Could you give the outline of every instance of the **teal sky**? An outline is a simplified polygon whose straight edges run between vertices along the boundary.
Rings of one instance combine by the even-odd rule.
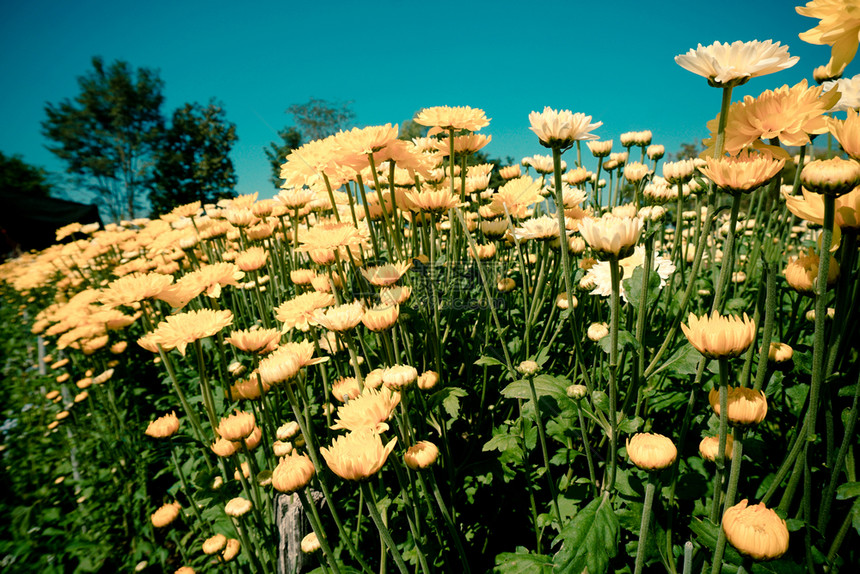
[[[467,105],[484,109],[492,121],[483,131],[494,136],[486,150],[492,157],[520,157],[545,152],[528,128],[528,112],[550,106],[588,114],[605,125],[594,132],[606,140],[626,131],[649,129],[668,152],[708,135],[704,124],[718,113],[720,92],[674,63],[674,57],[702,43],[772,39],[787,44],[800,61],[794,68],[751,81],[734,92],[735,98],[811,78],[813,68],[829,60],[829,47],[806,45],[797,36],[818,21],[797,15],[790,0],[723,0],[711,2],[651,2],[616,0],[612,2],[397,2],[250,2],[153,0],[149,2],[82,0],[74,2],[0,0],[0,150],[59,173],[64,167],[48,150],[40,129],[45,104],[78,95],[76,78],[89,70],[92,56],[158,69],[165,84],[165,115],[187,102],[220,99],[240,138],[232,151],[240,193],[259,191],[264,198],[274,194],[263,149],[291,119],[284,109],[313,97],[336,101],[352,101],[358,126],[403,122],[424,106]],[[860,67],[855,61],[844,75],[853,76]]]

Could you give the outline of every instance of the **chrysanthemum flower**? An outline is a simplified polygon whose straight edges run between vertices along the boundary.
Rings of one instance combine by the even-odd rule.
[[[767,90],[755,98],[748,95],[740,102],[733,103],[729,108],[725,136],[725,150],[731,155],[736,155],[742,149],[749,146],[769,150],[775,155],[787,158],[787,152],[777,146],[770,146],[758,140],[778,139],[783,146],[801,146],[811,142],[810,135],[825,133],[828,129],[825,114],[838,101],[839,95],[835,90],[824,94],[821,86],[809,88],[805,79],[793,87],[786,85],[776,90]],[[705,154],[713,156],[718,122],[718,117],[708,122],[707,126],[711,132],[711,137],[704,142],[707,147]]]
[[[151,422],[148,426],[145,432],[146,435],[156,438],[166,438],[171,436],[179,429],[179,420],[174,411]]]
[[[282,383],[291,379],[298,373],[302,366],[300,358],[291,348],[284,346],[269,355],[261,361],[258,367],[258,371],[262,382],[266,385],[270,385]]]
[[[316,533],[312,532],[301,539],[300,547],[303,553],[308,554],[312,554],[320,549],[321,545]]]
[[[221,551],[226,546],[227,538],[222,534],[217,534],[204,541],[202,547],[204,554],[211,555]]]
[[[795,215],[804,220],[823,225],[824,209],[824,200],[821,195],[802,189],[802,196],[792,196],[787,192],[783,192],[787,208]],[[851,192],[835,198],[835,224],[842,229],[860,229],[860,187],[856,187]]]
[[[229,337],[225,338],[226,341],[242,351],[263,354],[270,352],[276,347],[280,338],[280,332],[276,329],[257,329],[255,330],[246,330],[232,331]]]
[[[179,515],[181,506],[177,501],[172,503],[167,503],[162,506],[151,515],[151,521],[154,527],[158,528],[162,528],[172,523]]]
[[[289,494],[305,487],[310,481],[315,472],[315,467],[307,455],[300,454],[296,451],[292,451],[288,456],[283,457],[273,472],[272,477],[272,485],[277,491]]]
[[[543,241],[547,241],[559,237],[559,223],[557,218],[545,215],[535,218],[533,218],[522,221],[520,226],[514,228],[514,233],[517,238],[522,241],[533,239]]]
[[[840,120],[833,118],[826,119],[828,129],[839,142],[844,150],[852,157],[856,159],[860,159],[860,113],[856,110],[848,110],[846,113],[846,119]]]
[[[315,321],[327,329],[339,332],[347,331],[356,327],[361,321],[364,311],[362,304],[358,301],[351,303],[332,307],[324,311],[320,310],[315,311],[313,316]]]
[[[364,427],[378,430],[379,425],[386,422],[390,417],[396,407],[400,403],[401,397],[400,392],[395,392],[387,388],[373,389],[366,387],[360,395],[352,399],[345,405],[338,407],[336,424],[330,427],[334,430],[347,430],[354,431]]]
[[[443,129],[476,131],[488,125],[490,120],[486,116],[483,110],[466,106],[437,106],[423,109],[415,116],[414,121],[420,125]]]
[[[619,217],[610,214],[606,214],[599,219],[588,217],[581,220],[580,227],[581,235],[598,256],[605,259],[614,258],[624,258],[631,254],[641,232],[641,220],[636,217]]]
[[[425,440],[417,442],[416,444],[408,448],[404,455],[404,462],[411,470],[418,470],[427,468],[433,465],[437,459],[439,454],[439,449],[434,443]]]
[[[223,438],[232,441],[239,441],[251,435],[255,427],[255,417],[252,412],[238,411],[225,418],[222,418],[217,430],[219,435]]]
[[[751,388],[728,386],[727,391],[727,413],[728,421],[734,425],[746,426],[760,423],[765,418],[768,408],[766,397],[762,391],[757,391]],[[715,413],[720,416],[720,402],[718,389],[712,389],[709,393],[709,402]]]
[[[387,287],[394,284],[402,278],[411,266],[411,263],[403,261],[398,263],[359,269],[363,276],[372,284],[379,287]]]
[[[682,324],[681,328],[691,344],[703,355],[708,358],[717,358],[736,357],[748,349],[754,340],[756,331],[754,322],[744,313],[743,318],[730,315],[724,317],[715,311],[710,316],[706,315],[699,317],[690,312],[688,325]]]
[[[752,506],[748,506],[748,501],[745,499],[725,511],[722,521],[722,527],[726,535],[727,540],[740,552],[757,560],[772,560],[780,557],[788,550],[789,540],[789,533],[785,521],[778,516],[776,512],[768,508],[762,503]]]
[[[363,238],[359,230],[350,223],[343,222],[339,223],[320,223],[299,234],[299,241],[302,245],[297,249],[301,251],[332,250],[362,246]]]
[[[175,348],[184,356],[187,345],[200,339],[214,335],[233,322],[233,316],[230,310],[217,311],[205,309],[168,316],[166,321],[160,323],[156,329],[151,335],[153,340],[167,350]]]
[[[520,177],[521,173],[520,165],[514,165],[510,166],[506,166],[499,169],[499,174],[501,178],[507,181],[514,178]]]
[[[718,188],[731,194],[748,193],[764,185],[773,179],[782,169],[785,163],[784,159],[776,159],[764,154],[751,154],[747,149],[734,157],[728,157],[722,156],[717,158],[709,157],[705,158],[706,165],[699,168],[702,173],[716,184]]]
[[[398,364],[387,368],[383,372],[382,377],[384,386],[393,390],[402,390],[413,384],[418,379],[418,373],[414,366]]]
[[[540,192],[540,184],[527,175],[509,181],[504,185],[491,197],[490,210],[496,214],[505,214],[506,209],[510,216],[516,218],[526,217],[529,206],[545,201]],[[507,230],[504,220],[501,224]]]
[[[173,276],[153,272],[144,274],[134,273],[120,278],[110,283],[101,295],[100,300],[105,306],[112,307],[120,305],[129,305],[158,295],[166,288],[173,283]]]
[[[316,291],[301,294],[290,300],[283,303],[275,309],[276,318],[283,323],[283,332],[296,328],[302,331],[307,331],[310,324],[315,324],[313,317],[315,311],[335,304],[335,299],[333,295]]]
[[[704,437],[699,446],[699,452],[702,457],[703,458],[712,462],[716,460],[719,449],[719,436]],[[733,452],[733,444],[734,440],[731,434],[726,435],[725,454],[725,460],[731,460]]]
[[[370,331],[381,331],[391,328],[396,322],[399,316],[399,305],[388,305],[382,304],[366,310],[363,315],[361,321]]]
[[[342,403],[345,403],[358,397],[361,392],[357,379],[354,377],[342,377],[333,383],[331,391],[333,397],[338,401]]]
[[[252,506],[251,502],[247,499],[240,496],[232,499],[227,502],[224,508],[225,514],[232,517],[240,517],[250,511]]]
[[[554,165],[552,155],[535,155],[529,157],[523,158],[522,165],[526,166],[530,166],[533,168],[540,174],[548,175],[554,173]],[[562,170],[566,170],[567,166],[566,162],[562,161]]]
[[[613,143],[613,140],[609,140],[605,141],[590,141],[586,144],[594,157],[597,158],[602,157],[606,157],[610,155]]]
[[[807,252],[789,260],[784,272],[787,283],[798,293],[809,295],[814,295],[818,276],[820,261],[819,255],[811,247]],[[840,270],[838,262],[831,256],[828,268],[828,286],[832,286],[837,282]]]
[[[795,65],[800,58],[789,56],[788,47],[768,40],[763,42],[756,41],[746,42],[737,41],[731,44],[716,42],[709,46],[698,45],[696,49],[675,57],[676,63],[685,69],[706,78],[711,86],[720,87],[737,86],[745,83],[752,78],[777,72]]]
[[[329,448],[322,447],[320,451],[330,469],[341,478],[348,480],[364,480],[376,474],[383,466],[397,441],[396,436],[383,447],[381,436],[370,429],[366,428],[336,438]]]
[[[677,450],[672,440],[665,436],[654,433],[638,433],[627,439],[626,445],[627,455],[636,466],[644,470],[658,470],[666,468],[674,462],[677,455]]]
[[[803,16],[820,19],[819,23],[813,28],[799,35],[800,39],[811,44],[831,46],[831,58],[827,66],[832,70],[842,69],[853,60],[858,48],[858,35],[860,35],[860,14],[856,1],[852,0],[812,0],[805,5],[796,7],[797,13]]]
[[[860,182],[860,163],[853,160],[847,160],[837,157],[824,160],[815,160],[805,165],[800,175],[800,181],[804,188],[816,193],[838,197],[852,191]]]
[[[405,193],[407,199],[413,204],[413,211],[424,211],[434,213],[444,213],[460,204],[460,200],[458,196],[452,194],[450,189],[433,190],[411,191]]]
[[[589,132],[601,126],[602,122],[591,123],[592,117],[581,113],[573,113],[569,110],[555,110],[547,106],[542,113],[534,112],[529,113],[530,128],[539,138],[541,145],[550,148],[568,149],[575,141],[588,140],[595,140],[599,137]]]
[[[266,264],[268,257],[268,253],[263,247],[252,247],[238,254],[235,262],[239,269],[244,272],[253,271],[261,268]]]
[[[225,562],[229,562],[235,558],[238,554],[240,550],[240,542],[236,539],[232,538],[228,539],[224,549],[222,553],[222,558]]]

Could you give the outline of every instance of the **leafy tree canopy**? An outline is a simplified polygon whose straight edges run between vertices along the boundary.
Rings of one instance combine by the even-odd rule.
[[[153,155],[164,129],[164,119],[161,111],[163,83],[157,71],[147,68],[134,69],[125,61],[116,61],[107,66],[100,57],[93,57],[91,70],[77,79],[80,92],[74,99],[65,98],[58,103],[48,103],[45,108],[47,119],[42,122],[43,134],[53,143],[47,148],[66,163],[66,171],[80,178],[81,183],[96,194],[112,219],[133,218],[139,214],[143,192],[150,183]]]
[[[171,122],[157,151],[152,181],[152,188],[149,197],[154,214],[164,213],[176,206],[199,200],[203,203],[213,203],[220,199],[236,196],[234,189],[237,179],[232,161],[229,156],[233,143],[237,141],[236,126],[227,120],[223,106],[211,100],[207,107],[197,103],[189,103],[174,112]]]
[[[0,191],[5,193],[35,197],[50,197],[50,186],[47,179],[47,173],[43,168],[26,163],[20,155],[7,156],[0,151]]]

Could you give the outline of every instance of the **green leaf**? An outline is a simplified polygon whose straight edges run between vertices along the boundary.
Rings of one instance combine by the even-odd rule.
[[[628,347],[634,351],[638,351],[640,347],[639,343],[630,332],[622,329],[618,333],[618,340],[619,350]],[[611,336],[606,336],[600,339],[598,343],[604,352],[608,353],[610,352]]]
[[[530,554],[524,547],[518,547],[516,553],[503,553],[496,556],[495,565],[493,572],[499,574],[542,574],[552,572],[552,559],[548,556],[537,554]]]
[[[629,434],[637,432],[644,422],[641,417],[636,417],[631,419],[627,418],[622,421],[619,426],[619,430],[621,433],[625,433]]]
[[[534,377],[535,392],[539,400],[544,396],[551,396],[559,403],[567,399],[566,390],[568,381],[563,378],[542,374]],[[502,391],[503,396],[508,398],[531,399],[531,392],[528,380],[524,379],[520,379],[506,386]]]
[[[505,367],[505,364],[499,360],[493,357],[489,356],[482,356],[473,364],[480,366],[500,366]]]
[[[699,360],[703,357],[691,344],[686,344],[681,347],[672,355],[664,361],[662,365],[653,372],[652,377],[664,370],[677,375],[690,375],[696,373]]]
[[[556,541],[562,540],[562,545],[553,558],[554,571],[561,573],[579,573],[586,569],[591,574],[599,574],[607,571],[609,560],[616,555],[620,528],[617,518],[608,499],[602,497],[593,500],[584,508],[563,528]]]
[[[495,434],[483,447],[482,451],[486,452],[488,451],[497,450],[501,453],[513,448],[519,449],[518,437],[505,433]]]
[[[608,415],[609,413],[609,400],[608,396],[605,392],[601,391],[594,391],[592,394],[592,401],[595,407],[603,412]]]
[[[638,312],[639,307],[642,294],[642,285],[643,281],[644,267],[640,266],[635,268],[631,277],[623,281],[624,289],[627,294],[627,299]],[[646,308],[650,307],[658,299],[660,290],[660,276],[653,269],[649,274],[647,292]]]
[[[698,518],[694,518],[690,523],[690,528],[696,535],[698,542],[709,549],[711,553],[715,550],[720,527],[708,520],[706,521]],[[738,565],[742,564],[742,558],[738,552],[729,544],[727,544],[725,550],[723,561]]]
[[[860,495],[860,482],[850,482],[842,485],[837,488],[837,492],[836,499],[843,500],[853,498]]]
[[[456,419],[458,416],[460,408],[460,398],[467,396],[468,393],[463,389],[456,387],[447,387],[439,392],[445,392],[447,393],[442,400],[442,406],[452,419]]]

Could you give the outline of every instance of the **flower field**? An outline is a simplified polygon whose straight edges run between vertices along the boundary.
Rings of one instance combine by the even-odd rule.
[[[860,389],[857,238],[860,225],[860,121],[857,81],[837,80],[853,53],[835,39],[827,3],[817,1],[798,11],[821,21],[803,39],[833,45],[833,59],[815,73],[817,83],[765,89],[767,81],[798,62],[785,47],[768,41],[700,46],[675,60],[702,78],[702,101],[715,105],[702,157],[670,160],[649,130],[616,134],[592,116],[547,108],[523,119],[523,137],[535,137],[548,151],[507,166],[476,163],[473,155],[489,142],[492,122],[480,108],[442,106],[422,109],[414,121],[430,129],[426,137],[401,141],[397,124],[356,128],[296,148],[282,164],[283,189],[271,200],[248,194],[214,205],[186,204],[156,218],[57,229],[57,244],[0,265],[4,407],[0,431],[3,483],[0,565],[8,572],[495,572],[506,574],[533,572],[854,572],[860,562],[860,492],[856,456]],[[732,102],[732,88],[748,82],[762,83],[761,95]]]

